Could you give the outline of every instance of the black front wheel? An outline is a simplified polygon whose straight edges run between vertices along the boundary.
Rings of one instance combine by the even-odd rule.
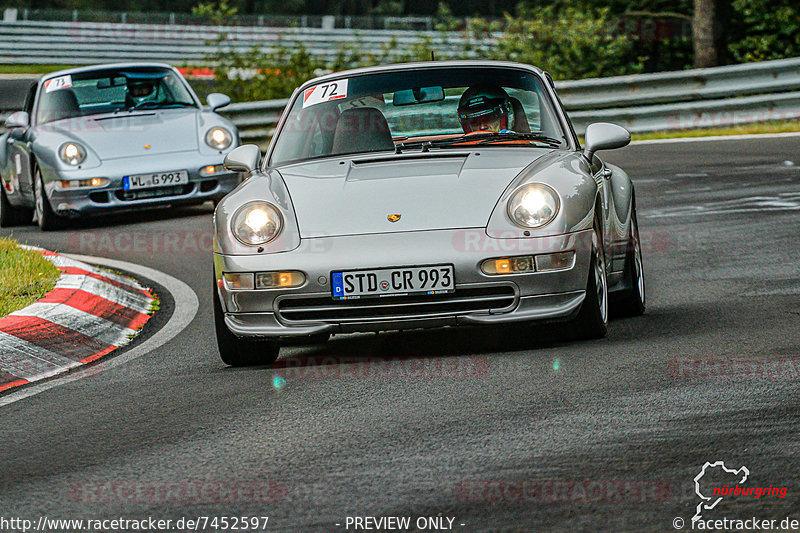
[[[572,324],[574,337],[580,339],[596,339],[606,337],[608,330],[608,289],[604,250],[601,233],[596,223],[592,236],[592,245],[589,274],[587,283],[586,296],[578,315]]]
[[[644,274],[641,246],[639,235],[638,224],[635,207],[631,216],[630,237],[626,257],[623,280],[624,289],[613,294],[612,309],[616,316],[627,317],[644,315],[646,298]]]
[[[259,340],[238,337],[229,330],[224,320],[224,313],[222,309],[217,288],[213,287],[214,314],[216,335],[220,357],[225,364],[235,367],[263,365],[271,365],[278,357],[280,347],[275,341]]]
[[[55,214],[47,197],[41,172],[37,167],[34,174],[35,215],[39,226],[42,231],[48,231],[60,229],[64,226],[64,219]]]

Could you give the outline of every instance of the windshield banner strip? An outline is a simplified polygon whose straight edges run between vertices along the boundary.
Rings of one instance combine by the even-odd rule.
[[[344,79],[331,82],[313,87],[305,90],[304,93],[303,108],[307,108],[311,106],[330,101],[345,98],[347,97],[348,84],[348,80]]]

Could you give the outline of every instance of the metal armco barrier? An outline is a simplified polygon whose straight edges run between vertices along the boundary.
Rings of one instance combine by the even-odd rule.
[[[788,59],[693,70],[557,82],[559,93],[568,108],[574,110],[583,110],[716,99],[738,96],[800,90],[800,58]]]
[[[278,44],[289,46],[299,42],[320,59],[332,60],[344,44],[374,50],[389,46],[399,54],[424,40],[442,59],[475,57],[494,46],[499,35],[477,43],[460,33],[304,28],[181,26],[110,23],[25,21],[0,23],[0,63],[53,63],[80,64],[132,60],[158,60],[180,65],[203,62],[214,49],[213,41],[221,34],[226,34],[225,46],[243,52],[258,44],[265,51]],[[617,123],[636,133],[653,131],[723,126],[765,121],[800,118],[800,58],[695,70],[557,82],[557,88],[579,135],[590,122],[605,121]],[[221,111],[232,118],[240,129],[243,141],[261,141],[271,135],[287,100],[276,100],[233,104]]]
[[[556,82],[557,88],[577,132],[582,135],[589,123],[602,121],[616,123],[635,133],[656,131],[729,126],[773,120],[800,119],[800,58],[788,59],[724,67],[651,74]],[[242,139],[260,139],[275,126],[286,100],[275,100],[232,105],[224,110],[242,129]]]
[[[208,63],[207,57],[217,49],[215,42],[221,35],[225,36],[223,47],[245,53],[257,45],[264,52],[273,51],[276,45],[289,46],[300,42],[311,55],[327,61],[334,60],[344,45],[379,52],[383,46],[390,57],[401,57],[404,51],[425,40],[441,58],[472,56],[477,57],[479,50],[493,46],[493,39],[479,41],[467,38],[461,33],[446,33],[431,31],[325,29],[317,28],[277,28],[254,26],[200,26],[75,22],[23,21],[0,23],[0,63],[43,64],[88,64],[106,61],[140,60],[169,62],[181,65],[188,63]]]

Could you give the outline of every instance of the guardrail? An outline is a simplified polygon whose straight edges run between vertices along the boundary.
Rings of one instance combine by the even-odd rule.
[[[241,26],[306,27],[327,28],[428,30],[433,30],[441,20],[433,16],[337,15],[315,15],[237,14],[226,19],[227,24]],[[109,22],[116,23],[148,24],[197,25],[207,23],[208,19],[183,12],[131,11],[116,11],[51,9],[5,8],[0,22],[35,21]],[[467,25],[469,18],[448,18],[449,23],[456,21],[463,27]]]
[[[589,123],[603,121],[618,123],[634,133],[707,127],[724,127],[762,121],[800,119],[800,58],[789,59],[731,66],[652,74],[556,82],[557,88],[577,132],[582,135]],[[242,139],[263,139],[276,124],[286,100],[276,100],[232,105],[224,110],[242,130]]]
[[[578,133],[582,134],[589,123],[597,121],[615,122],[635,133],[703,127],[720,127],[771,120],[800,119],[800,57],[759,63],[673,72],[557,82],[559,93]],[[335,55],[338,45],[352,43],[355,36],[359,38],[358,46],[375,49],[394,41],[397,52],[426,38],[442,58],[476,56],[494,44],[491,38],[478,45],[458,33],[367,30],[363,31],[296,28],[182,26],[46,22],[0,23],[0,62],[53,63],[90,63],[126,60],[160,60],[180,64],[202,59],[211,49],[210,43],[221,33],[228,34],[224,45],[242,51],[251,49],[254,44],[263,45],[266,51],[280,41],[287,46],[296,41],[302,42],[311,52],[323,58]],[[287,101],[276,100],[233,104],[223,110],[239,127],[244,141],[262,140],[270,136]]]
[[[214,43],[223,35],[222,47],[244,53],[256,46],[267,52],[274,51],[277,45],[290,46],[300,42],[311,55],[325,61],[333,61],[345,46],[354,46],[361,50],[385,51],[390,59],[401,58],[404,51],[423,42],[441,58],[466,57],[478,57],[481,51],[493,46],[495,37],[478,41],[458,32],[387,30],[368,30],[239,26],[172,26],[168,25],[74,22],[21,21],[0,24],[0,63],[47,64],[89,64],[106,61],[145,60],[182,64],[201,63],[208,66],[210,57],[219,47]]]
[[[800,89],[800,58],[788,59],[693,70],[558,82],[559,93],[567,107],[573,110],[582,110],[706,100],[796,90]]]
[[[289,99],[248,102],[232,104],[218,111],[232,120],[239,130],[240,138],[245,141],[261,143],[266,139],[271,136]]]

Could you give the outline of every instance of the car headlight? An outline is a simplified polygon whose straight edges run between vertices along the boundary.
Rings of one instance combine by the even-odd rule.
[[[518,225],[527,228],[537,228],[545,226],[555,218],[559,209],[559,198],[555,191],[549,186],[539,183],[532,183],[519,188],[511,197],[508,202],[508,214],[512,221]]]
[[[68,142],[61,145],[59,149],[59,158],[65,163],[71,166],[79,166],[86,158],[86,151],[80,144],[72,142]]]
[[[217,150],[225,150],[232,144],[232,136],[229,131],[221,127],[215,127],[208,130],[205,139],[206,143],[211,147]]]
[[[232,218],[231,229],[236,239],[246,245],[257,246],[267,243],[276,237],[282,229],[282,218],[280,212],[272,204],[262,201],[253,201],[244,205],[237,210]]]

